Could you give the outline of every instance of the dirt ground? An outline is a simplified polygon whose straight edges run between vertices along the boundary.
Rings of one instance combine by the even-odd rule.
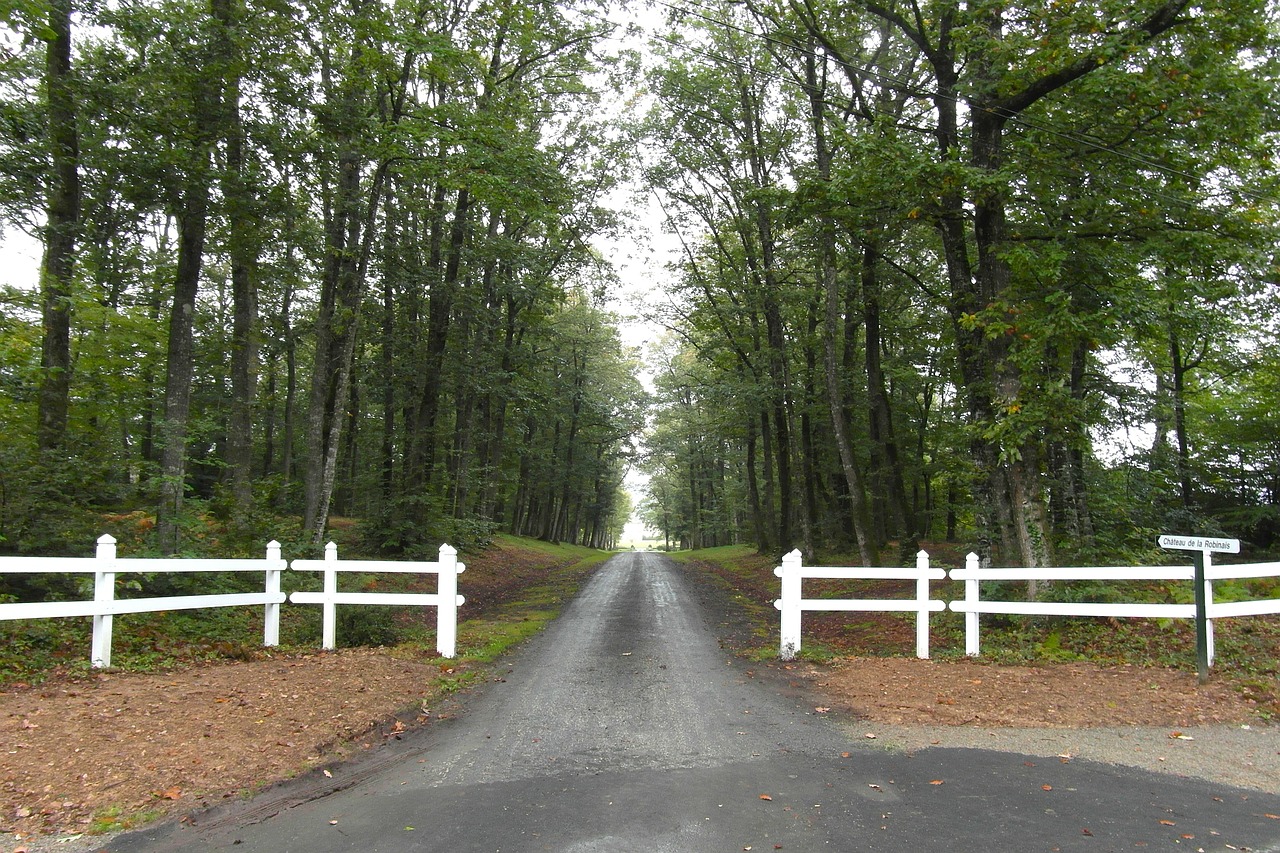
[[[58,680],[0,691],[0,828],[6,835],[0,849],[22,850],[26,838],[109,830],[116,815],[185,813],[232,798],[317,766],[324,766],[433,719],[433,704],[424,689],[442,676],[442,661],[406,661],[377,650],[353,650],[206,665],[167,674],[104,673],[77,680]],[[964,726],[1068,727],[1123,724],[1186,727],[1209,723],[1256,721],[1256,707],[1227,686],[1198,687],[1192,674],[1130,667],[1108,668],[1077,664],[1041,668],[993,666],[967,661],[855,658],[827,667],[808,663],[768,664],[822,698],[821,714],[886,723]]]

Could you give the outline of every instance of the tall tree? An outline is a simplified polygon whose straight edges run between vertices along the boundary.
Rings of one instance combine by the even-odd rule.
[[[80,222],[79,140],[72,60],[72,26],[73,0],[50,0],[45,73],[46,96],[48,105],[47,130],[51,166],[46,208],[45,249],[41,273],[43,336],[37,438],[42,450],[62,450],[66,440],[71,381],[71,318],[76,246]]]

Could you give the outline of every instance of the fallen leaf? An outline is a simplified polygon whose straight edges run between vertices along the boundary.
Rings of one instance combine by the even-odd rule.
[[[333,819],[329,821],[330,826],[331,825],[337,825],[339,820]]]
[[[1092,837],[1094,835],[1090,829],[1086,827],[1081,830],[1083,835]]]
[[[1050,791],[1052,790],[1052,786],[1047,784],[1041,786],[1041,789],[1045,791]]]
[[[174,800],[175,801],[181,799],[181,792],[177,785],[166,790],[153,792],[153,796],[162,799]]]
[[[322,770],[324,776],[328,778],[332,778],[333,775],[331,771],[327,769]]]
[[[1264,813],[1264,817],[1275,820],[1280,820],[1280,815],[1268,813]]]
[[[1181,834],[1181,838],[1190,840],[1195,838],[1194,834],[1189,833]]]
[[[842,758],[847,758],[851,757],[851,753],[847,752],[842,752],[841,755]]]
[[[772,801],[773,798],[767,794],[760,794],[759,799],[766,801]]]
[[[1162,825],[1169,826],[1175,826],[1176,824],[1175,822],[1168,820],[1162,819],[1158,822]]]
[[[820,706],[815,708],[815,712],[822,714],[828,713],[831,709],[828,707],[824,707]]]
[[[877,735],[873,733],[867,733],[863,736],[867,739],[876,739]]]
[[[935,785],[940,785],[944,784],[944,780],[938,779],[934,780],[933,780],[928,784]]]

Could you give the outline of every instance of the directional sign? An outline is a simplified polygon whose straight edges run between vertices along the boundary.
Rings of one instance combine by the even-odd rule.
[[[1163,548],[1167,549],[1237,554],[1240,550],[1240,541],[1236,539],[1213,537],[1186,536],[1165,534],[1159,537],[1158,544]]]

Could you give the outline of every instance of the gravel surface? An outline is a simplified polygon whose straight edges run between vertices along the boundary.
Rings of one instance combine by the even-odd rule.
[[[1134,727],[1059,729],[1033,729],[865,724],[845,727],[851,737],[871,740],[882,748],[913,753],[922,750],[952,748],[976,748],[1058,759],[1085,759],[1123,767],[1137,767],[1164,774],[1208,780],[1237,787],[1280,793],[1280,729],[1268,725],[1203,726],[1173,731],[1166,727]]]

